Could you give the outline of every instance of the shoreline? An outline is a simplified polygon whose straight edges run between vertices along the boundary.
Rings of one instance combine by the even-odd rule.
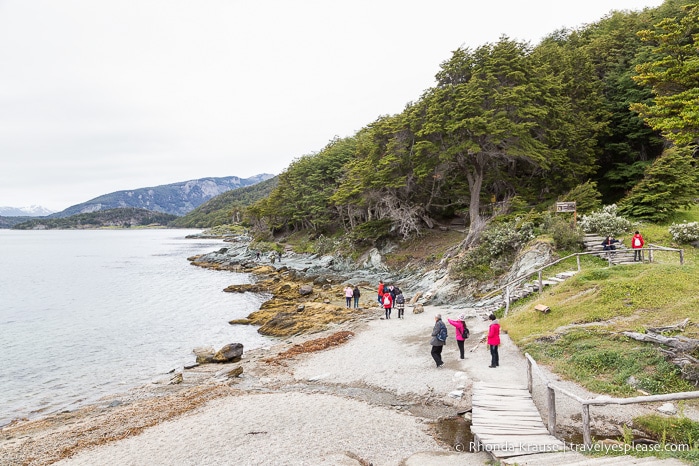
[[[111,396],[76,411],[52,414],[36,420],[15,422],[0,429],[0,465],[11,464],[158,464],[346,464],[350,465],[483,464],[490,458],[486,453],[465,453],[458,432],[444,433],[439,422],[451,420],[470,408],[471,384],[476,381],[526,385],[525,363],[519,350],[504,334],[501,352],[502,368],[488,370],[489,355],[483,348],[470,352],[488,327],[474,308],[468,312],[471,331],[465,360],[459,360],[452,328],[444,352],[445,368],[436,369],[430,355],[429,339],[435,311],[453,319],[465,309],[446,306],[425,306],[425,313],[414,314],[408,305],[405,319],[385,320],[379,306],[363,309],[352,319],[329,324],[323,331],[281,337],[272,346],[245,351],[239,363],[205,364],[182,371],[181,382],[144,385],[135,389]],[[595,416],[596,430],[610,429],[631,413],[614,407],[614,412]],[[575,429],[578,408],[564,403],[558,407],[560,429]],[[347,331],[353,336],[332,347],[317,343]],[[306,343],[316,350],[297,352],[288,357],[279,356]],[[541,412],[545,391],[539,387],[535,401]],[[575,384],[568,384],[571,391],[585,395]],[[242,368],[242,374],[231,375],[233,368]]]

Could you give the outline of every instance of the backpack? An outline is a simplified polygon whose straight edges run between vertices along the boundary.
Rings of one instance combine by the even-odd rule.
[[[448,335],[446,326],[442,323],[438,332],[437,337],[438,340],[444,342],[446,341]]]
[[[636,238],[633,239],[633,246],[636,247],[641,247],[641,243],[640,239],[636,237]]]
[[[395,300],[396,304],[404,304],[405,300],[404,301],[404,297],[402,294],[398,294]]]
[[[462,333],[462,337],[464,340],[468,338],[470,334],[470,332],[468,328],[467,328],[465,324],[464,325]]]
[[[384,296],[383,301],[384,306],[390,305],[391,304],[391,300],[390,295],[388,295],[388,294]]]

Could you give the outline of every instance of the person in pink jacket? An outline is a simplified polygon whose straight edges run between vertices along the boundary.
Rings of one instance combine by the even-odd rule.
[[[449,324],[455,327],[457,345],[459,349],[460,353],[460,359],[464,359],[464,347],[465,339],[468,338],[469,332],[465,322],[465,314],[461,313],[458,317],[458,320],[454,320],[448,319]]]
[[[500,344],[500,325],[494,314],[490,314],[489,319],[492,321],[489,328],[487,339],[487,343],[490,349],[491,355],[491,363],[490,368],[495,368],[499,366],[499,361],[498,348]]]

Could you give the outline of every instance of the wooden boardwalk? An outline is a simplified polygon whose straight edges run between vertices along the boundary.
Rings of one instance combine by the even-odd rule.
[[[511,457],[565,451],[565,444],[554,436],[550,435],[526,387],[495,385],[477,381],[473,386],[472,405],[472,422],[471,431],[480,449],[489,453],[498,460]]]

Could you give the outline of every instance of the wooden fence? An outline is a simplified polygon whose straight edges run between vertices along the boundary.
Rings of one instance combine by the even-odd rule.
[[[567,396],[580,403],[582,414],[583,443],[587,446],[592,445],[591,429],[590,406],[638,404],[639,403],[660,402],[693,399],[699,398],[699,391],[671,393],[669,394],[642,396],[630,398],[606,398],[584,399],[550,382],[533,358],[528,353],[524,353],[527,360],[528,391],[532,394],[533,386],[533,377],[532,375],[535,371],[542,380],[547,388],[547,396],[546,403],[548,414],[548,429],[550,434],[555,436],[556,428],[556,391]]]

